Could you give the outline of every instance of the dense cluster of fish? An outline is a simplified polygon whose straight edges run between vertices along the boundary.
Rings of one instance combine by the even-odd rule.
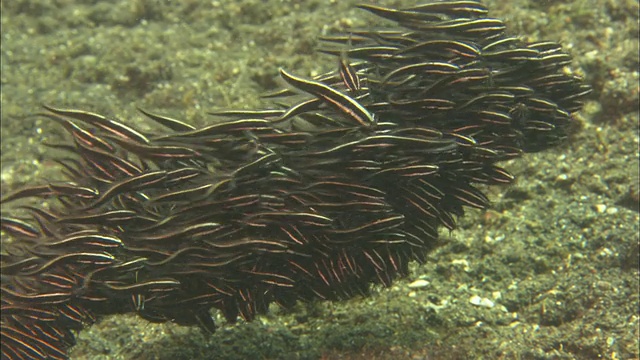
[[[49,208],[24,205],[1,218],[4,243],[2,256],[1,323],[2,359],[65,359],[75,332],[102,315],[133,312],[150,321],[197,325],[214,332],[210,308],[218,308],[228,321],[251,320],[274,302],[287,307],[299,300],[348,298],[356,294],[366,294],[371,283],[388,284],[406,272],[409,261],[422,261],[435,243],[440,226],[452,229],[466,207],[485,209],[489,201],[476,185],[509,184],[514,178],[496,163],[552,146],[564,139],[566,126],[590,89],[563,68],[571,61],[559,44],[547,41],[527,43],[506,34],[503,22],[487,16],[487,9],[477,1],[445,1],[396,10],[362,4],[363,9],[394,22],[395,26],[325,37],[323,52],[338,56],[338,70],[309,79],[281,70],[281,76],[290,87],[272,94],[275,110],[218,112],[225,119],[202,128],[142,110],[144,114],[167,130],[148,135],[113,119],[83,111],[49,107],[40,115],[59,123],[71,135],[70,143],[50,145],[63,154],[56,160],[69,181],[28,187],[3,195],[2,204],[30,197],[48,200]]]

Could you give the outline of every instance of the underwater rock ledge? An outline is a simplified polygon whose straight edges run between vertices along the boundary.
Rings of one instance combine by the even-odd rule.
[[[214,332],[210,309],[219,309],[230,322],[239,316],[250,321],[274,302],[287,307],[299,300],[339,300],[366,293],[371,283],[388,284],[406,273],[409,261],[423,261],[435,242],[438,227],[455,228],[455,218],[463,215],[464,207],[487,208],[489,201],[476,185],[508,185],[514,178],[496,163],[560,144],[571,118],[590,89],[577,77],[562,70],[571,60],[558,43],[546,42],[527,43],[506,34],[503,22],[488,16],[486,7],[475,1],[427,3],[398,11],[363,4],[362,8],[396,24],[384,30],[363,30],[326,37],[323,51],[338,56],[338,70],[309,80],[284,69],[280,74],[290,87],[277,93],[273,109],[223,112],[224,121],[199,129],[183,122],[144,111],[145,115],[167,129],[145,134],[113,119],[84,111],[49,107],[40,115],[59,123],[71,134],[69,143],[50,145],[65,154],[56,160],[69,181],[32,186],[3,196],[2,204],[29,197],[49,200],[51,208],[27,207],[27,214],[3,212],[2,231],[13,240],[4,245],[2,259],[2,358],[65,358],[76,331],[104,315],[133,312],[150,321],[195,325]]]

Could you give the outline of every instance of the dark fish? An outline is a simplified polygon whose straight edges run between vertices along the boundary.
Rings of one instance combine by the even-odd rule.
[[[274,132],[276,133],[264,134],[259,134],[258,138],[262,141],[274,144],[291,146],[289,145],[299,145],[308,143],[312,138],[312,134],[305,132]]]
[[[454,137],[456,139],[456,143],[461,146],[466,147],[472,147],[476,145],[477,145],[477,141],[471,136],[466,136],[466,135],[454,132],[452,132],[447,135]]]
[[[368,46],[362,46],[347,50],[348,58],[359,59],[376,63],[391,60],[400,61],[406,59],[406,56],[398,53],[401,48],[397,46],[389,45],[372,45]],[[331,51],[321,50],[320,51],[334,55]],[[341,53],[339,50],[338,54]]]
[[[48,322],[55,321],[58,317],[56,312],[45,309],[34,307],[29,307],[22,305],[18,305],[9,304],[5,305],[2,305],[0,309],[3,315],[11,316],[18,315],[26,317],[37,321],[38,320]]]
[[[17,273],[23,271],[28,271],[38,267],[42,260],[39,256],[31,256],[26,258],[24,258],[7,264],[4,260],[0,267],[0,271],[4,274]]]
[[[463,110],[475,107],[477,108],[481,107],[485,107],[494,104],[507,104],[511,103],[515,100],[515,96],[513,93],[505,91],[494,91],[492,92],[486,92],[468,100],[468,101],[461,105],[460,105],[455,109],[459,110]]]
[[[452,214],[446,211],[442,211],[438,213],[438,218],[443,226],[445,226],[448,230],[453,231],[456,227],[455,219],[454,219]]]
[[[332,211],[355,212],[374,212],[389,211],[390,207],[387,203],[383,202],[363,201],[350,201],[348,202],[331,202],[309,203],[308,206],[313,209],[316,209],[324,211]]]
[[[2,287],[2,291],[3,295],[9,298],[13,298],[20,299],[21,303],[23,302],[35,304],[46,304],[53,305],[68,302],[72,296],[72,292],[41,293],[30,293],[18,292],[10,289],[6,287]]]
[[[551,53],[542,55],[539,61],[541,65],[553,68],[559,68],[571,64],[572,57],[566,53]]]
[[[489,206],[489,202],[488,198],[478,190],[470,186],[465,187],[455,187],[452,191],[453,196],[459,200],[466,205],[472,207],[480,209],[485,209]]]
[[[364,107],[354,99],[322,83],[293,76],[280,68],[280,73],[284,80],[296,88],[318,97],[333,107],[338,111],[346,115],[360,125],[364,127],[370,127],[376,124],[373,115]]]
[[[114,197],[127,192],[135,191],[141,189],[148,188],[161,182],[167,177],[167,172],[163,170],[154,171],[123,179],[123,180],[114,184],[104,192],[93,202],[84,209],[87,210],[96,208],[110,200]]]
[[[30,186],[21,188],[10,193],[6,195],[0,199],[0,203],[9,202],[18,199],[29,197],[44,197],[52,195],[53,193],[49,186],[50,185],[38,185],[36,186]]]
[[[277,118],[282,117],[285,111],[280,109],[270,109],[268,110],[222,110],[213,112],[209,112],[210,115],[244,119],[249,118],[270,118],[274,117]],[[281,94],[273,95],[275,94],[271,94],[263,97],[272,97],[281,96]]]
[[[103,284],[111,290],[118,291],[141,291],[158,292],[171,291],[175,290],[181,286],[180,282],[174,279],[157,279],[146,281],[134,283],[135,284],[119,285],[114,283],[104,282]]]
[[[527,130],[544,131],[551,131],[555,129],[555,125],[545,121],[533,120],[529,120],[524,123],[523,129]]]
[[[281,224],[292,223],[301,223],[306,225],[321,226],[329,226],[334,222],[331,218],[317,214],[304,212],[263,212],[251,215],[242,221],[253,226],[259,226],[257,227],[265,226],[272,222]]]
[[[377,273],[385,271],[386,267],[385,261],[383,259],[375,249],[368,249],[362,251],[365,257],[369,260],[371,264],[373,264],[374,268],[378,270]],[[387,283],[387,281],[382,281],[383,283]]]
[[[282,161],[280,156],[274,152],[270,151],[253,161],[240,167],[233,172],[233,177],[237,178],[247,173],[251,173],[257,170],[263,170],[268,168],[277,163],[279,163]]]
[[[387,175],[403,177],[410,178],[420,178],[432,175],[438,172],[441,168],[437,165],[408,165],[410,166],[399,167],[397,168],[389,167],[372,174],[367,178],[374,179],[380,176]]]
[[[93,133],[82,128],[78,126],[74,123],[60,116],[48,113],[41,113],[39,115],[55,121],[59,123],[73,136],[76,141],[81,143],[89,147],[94,147],[101,150],[106,151],[114,151],[114,147],[110,144]]]
[[[76,247],[84,247],[86,246],[103,248],[115,248],[123,246],[123,243],[121,239],[117,237],[94,232],[90,230],[88,231],[84,231],[72,234],[65,238],[60,240],[51,241],[39,244],[38,246],[50,248],[54,248],[63,246],[72,249]]]
[[[178,132],[185,131],[192,131],[196,129],[191,125],[175,119],[151,113],[144,110],[138,107],[138,111],[139,111],[149,118],[166,127],[170,129]]]
[[[64,316],[65,320],[70,321],[68,320],[75,322],[78,326],[82,326],[83,323],[88,322],[88,318],[85,312],[78,307],[70,304],[65,304],[57,309],[60,315]]]
[[[93,199],[97,197],[98,193],[95,189],[81,186],[76,183],[69,182],[65,183],[51,183],[48,185],[53,195],[62,196],[69,196],[75,198],[89,199]]]
[[[57,109],[43,104],[44,108],[58,115],[67,117],[99,127],[116,136],[117,137],[126,139],[140,143],[149,143],[149,140],[143,135],[137,131],[123,124],[113,120],[108,119],[101,115],[84,111],[69,109]]]
[[[359,76],[357,72],[350,63],[345,52],[339,59],[339,73],[342,80],[347,89],[352,92],[357,92],[361,90],[361,84]]]
[[[191,202],[202,198],[211,193],[212,187],[215,185],[211,184],[205,184],[201,185],[171,192],[162,193],[164,194],[149,199],[149,203],[172,202],[175,204],[182,202]]]
[[[439,212],[433,203],[418,194],[407,189],[403,192],[407,193],[401,197],[406,201],[407,201],[407,205],[411,205],[416,214],[420,214],[428,218],[435,218]]]
[[[66,352],[50,343],[41,339],[33,334],[19,330],[16,327],[2,326],[0,331],[3,338],[3,344],[5,340],[12,345],[18,345],[15,347],[11,346],[11,350],[20,358],[29,359],[66,359]],[[3,349],[3,355],[5,350]]]
[[[333,229],[329,230],[330,233],[341,234],[348,234],[367,231],[365,232],[372,233],[390,230],[403,224],[405,217],[402,215],[395,214],[391,214],[389,217],[377,219],[373,221],[354,228],[342,229]]]
[[[0,229],[14,236],[26,236],[31,238],[35,238],[41,235],[40,231],[32,225],[20,219],[7,217],[0,217]]]
[[[440,17],[432,13],[430,13],[419,8],[411,10],[401,10],[365,4],[359,4],[361,5],[356,5],[356,7],[370,12],[380,17],[390,20],[394,21],[401,22],[412,19],[427,20],[439,20]]]
[[[521,41],[519,37],[515,36],[509,36],[503,37],[498,38],[494,41],[482,46],[482,52],[497,51],[494,48],[502,49],[507,48],[513,48],[517,46],[521,45]]]
[[[502,168],[495,166],[491,166],[491,170],[489,171],[488,172],[490,177],[493,182],[501,184],[508,184],[512,183],[515,179],[515,177]]]
[[[89,165],[90,169],[85,169],[86,172],[99,181],[108,183],[114,180],[123,174],[126,176],[133,176],[141,174],[144,171],[142,167],[120,157],[111,152],[104,151],[81,143],[77,143],[78,147],[78,151],[85,161],[85,165]]]
[[[201,223],[179,228],[171,232],[163,232],[160,234],[148,234],[144,236],[138,236],[137,239],[143,241],[175,241],[179,239],[188,239],[206,235],[221,229],[223,227],[221,224],[213,222],[208,222],[206,223]]]
[[[186,182],[193,179],[206,173],[204,170],[196,167],[184,167],[179,169],[173,170],[168,172],[165,181],[166,186],[170,188],[178,184]]]
[[[55,214],[50,213],[49,211],[34,207],[30,206],[22,206],[22,208],[26,209],[31,212],[31,215],[37,223],[40,230],[45,237],[58,237],[60,229],[56,226],[54,224],[55,219],[57,218]]]
[[[454,109],[456,104],[452,101],[444,99],[430,98],[422,98],[424,99],[410,100],[394,100],[390,99],[389,104],[395,107],[398,107],[404,110],[417,111],[423,110],[442,111],[446,111]]]
[[[483,50],[482,55],[485,58],[490,61],[518,61],[535,60],[539,59],[540,54],[537,50],[533,49],[521,48],[517,48],[513,49],[508,49],[489,51]]]
[[[414,6],[407,8],[407,10],[429,13],[440,13],[455,17],[483,16],[488,13],[488,8],[479,2],[477,1],[441,1],[439,2],[427,3]]]
[[[212,258],[206,259],[206,262],[198,262],[194,261],[190,263],[190,266],[194,268],[202,268],[207,269],[210,271],[211,269],[220,268],[224,267],[230,264],[238,263],[239,260],[245,259],[249,255],[245,254],[240,254],[229,257],[218,259]]]
[[[512,118],[508,114],[496,111],[485,110],[481,110],[475,113],[479,121],[495,125],[512,125]]]
[[[40,275],[40,280],[44,283],[63,290],[71,290],[79,284],[72,278],[68,276],[52,273],[45,273]]]
[[[358,31],[352,31],[347,34],[329,35],[322,35],[317,38],[321,41],[345,44],[357,44],[368,41],[368,37],[364,36],[359,36]]]
[[[272,120],[272,122],[277,123],[285,121],[291,118],[310,111],[316,110],[320,107],[322,103],[321,99],[317,98],[312,99],[304,100],[290,107],[285,111],[283,112],[281,116],[277,118]]]
[[[217,327],[212,317],[209,313],[209,311],[201,311],[194,315],[200,328],[203,329],[210,334],[212,334],[216,331]]]
[[[109,138],[125,149],[134,153],[142,158],[151,159],[157,159],[176,158],[180,159],[191,158],[196,158],[202,155],[191,147],[168,145],[153,145],[134,142],[127,139],[119,138],[106,135],[105,137]]]
[[[295,286],[295,281],[292,279],[286,276],[274,273],[266,272],[261,272],[254,270],[249,270],[245,272],[252,275],[256,275],[259,279],[259,281],[269,285],[272,285],[280,287],[291,288]]]
[[[439,57],[445,56],[447,58],[458,56],[465,58],[475,58],[481,55],[481,52],[474,42],[459,40],[447,40],[433,39],[411,45],[397,51],[398,55],[418,54],[419,55],[435,55]],[[436,69],[433,70],[445,71],[447,69]],[[450,64],[452,66],[456,65]]]
[[[227,121],[211,125],[198,129],[190,131],[186,131],[167,135],[155,137],[154,140],[164,140],[190,138],[205,138],[215,136],[226,135],[232,133],[242,133],[248,131],[270,131],[273,129],[269,120],[261,119],[241,119],[239,120]]]
[[[415,77],[429,74],[448,75],[454,74],[460,69],[456,65],[443,62],[424,62],[422,63],[412,64],[400,67],[387,73],[380,81],[381,86],[389,85],[396,87],[403,85],[405,82],[410,80]],[[398,82],[391,82],[392,79],[399,76],[404,76],[405,79]]]
[[[97,265],[108,265],[114,262],[115,256],[106,252],[95,253],[83,252],[71,253],[61,255],[43,264],[35,269],[27,271],[21,271],[18,275],[25,276],[30,276],[39,274],[51,267],[61,262],[66,262],[91,263]]]
[[[558,110],[558,106],[555,102],[539,97],[529,97],[525,100],[526,108],[531,111],[537,111],[541,112],[552,113]]]
[[[504,24],[500,19],[484,18],[471,20],[467,19],[456,19],[435,23],[428,23],[416,21],[403,21],[402,24],[408,28],[423,31],[443,31],[449,34],[465,36],[466,35],[481,36],[489,38],[502,34],[506,28]]]

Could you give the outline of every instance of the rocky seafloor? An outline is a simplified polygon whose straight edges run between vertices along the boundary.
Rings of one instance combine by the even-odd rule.
[[[574,68],[595,89],[578,116],[571,137],[563,146],[503,164],[519,178],[513,187],[489,190],[494,207],[487,212],[469,211],[454,232],[441,231],[442,245],[432,253],[424,266],[413,265],[410,276],[387,289],[374,289],[372,296],[338,303],[300,304],[292,311],[275,310],[252,323],[223,326],[211,337],[196,328],[151,324],[132,316],[109,317],[80,333],[71,359],[465,359],[469,358],[540,359],[638,359],[638,161],[638,2],[609,0],[519,1],[486,1],[493,16],[505,19],[510,33],[521,35],[529,41],[548,39],[561,42],[575,58]],[[59,1],[2,1],[1,99],[2,103],[2,191],[21,185],[55,178],[59,170],[47,158],[42,142],[59,138],[63,132],[52,123],[24,117],[39,110],[41,104],[85,109],[135,121],[142,118],[136,111],[137,106],[202,125],[210,121],[206,111],[227,108],[258,108],[260,93],[282,85],[277,76],[280,66],[308,76],[334,68],[336,59],[315,53],[318,35],[352,27],[374,26],[374,17],[352,8],[356,1],[122,1],[107,2]],[[407,2],[383,0],[382,5],[399,6]]]

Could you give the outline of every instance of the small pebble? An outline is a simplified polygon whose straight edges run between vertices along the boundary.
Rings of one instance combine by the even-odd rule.
[[[418,279],[409,284],[408,287],[412,289],[424,288],[430,284],[429,281],[421,279]]]
[[[470,270],[469,262],[465,259],[455,259],[451,261],[452,266],[453,265],[460,266],[460,265],[462,266],[464,271],[467,272],[471,271]]]
[[[599,204],[595,205],[595,210],[599,213],[603,213],[607,210],[607,206],[603,204]]]
[[[469,302],[473,305],[474,305],[487,308],[493,308],[496,304],[491,300],[487,298],[482,298],[478,295],[474,295],[470,298]]]

